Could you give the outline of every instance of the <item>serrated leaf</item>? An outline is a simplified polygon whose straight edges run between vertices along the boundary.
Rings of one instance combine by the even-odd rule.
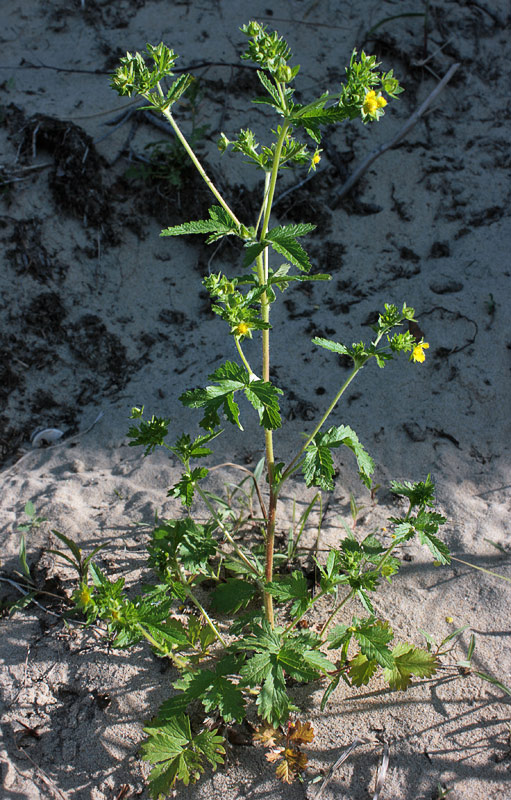
[[[310,722],[301,723],[300,720],[297,720],[289,726],[288,735],[288,739],[298,745],[309,743],[314,739],[314,730]]]
[[[393,649],[392,654],[394,661],[394,667],[384,669],[384,677],[391,689],[405,690],[411,682],[412,676],[423,677],[431,677],[436,671],[438,664],[435,656],[431,653],[406,643],[400,643]]]
[[[312,339],[312,343],[323,348],[342,355],[350,355],[348,348],[344,345],[321,337],[315,337]]]
[[[242,264],[242,268],[246,268],[250,266],[263,251],[267,245],[265,242],[262,243],[258,242],[245,245],[245,255]]]
[[[274,228],[266,234],[266,238],[275,250],[300,269],[306,272],[310,272],[311,266],[307,253],[298,242],[296,237],[304,235],[315,228],[316,226],[308,224],[292,225]]]
[[[245,390],[245,395],[249,401],[258,412],[260,417],[260,424],[267,430],[273,430],[280,427],[282,423],[281,418],[278,400],[278,395],[284,393],[280,389],[265,381],[258,380],[251,382],[249,386]]]
[[[191,732],[189,719],[185,715],[181,714],[161,725],[148,726],[145,730],[149,737],[142,746],[143,755],[151,763],[155,765],[149,776],[149,788],[151,796],[155,800],[167,796],[178,779],[186,785],[197,780],[204,770],[203,759],[206,758],[215,769],[222,762],[225,750],[222,745],[223,737],[217,735],[217,731],[205,731],[194,737]]]
[[[228,213],[220,206],[212,206],[209,210],[210,219],[186,222],[179,225],[170,227],[161,231],[160,236],[172,236],[188,234],[202,234],[209,233],[211,234],[205,242],[209,244],[227,235],[231,235],[238,234],[238,228]]]
[[[304,478],[307,486],[318,486],[326,491],[330,491],[334,489],[333,479],[334,471],[332,455],[329,447],[320,445],[313,442],[307,448],[302,467]]]
[[[385,623],[370,618],[366,620],[358,621],[353,627],[353,634],[359,644],[361,652],[368,657],[369,660],[375,660],[383,667],[392,668],[394,663],[393,655],[387,645],[393,639],[393,633],[391,628]]]
[[[247,606],[257,592],[257,588],[247,581],[234,578],[230,578],[224,583],[219,584],[212,593],[211,598],[211,603],[213,608],[220,613],[225,614],[229,614],[237,612],[241,608]]]
[[[291,784],[296,776],[306,768],[308,761],[306,754],[292,748],[286,748],[281,752],[282,760],[278,765],[276,769],[276,775],[282,782]]]
[[[265,721],[256,731],[253,737],[254,742],[261,744],[266,747],[272,747],[281,743],[284,739],[282,732]]]
[[[276,108],[280,108],[282,104],[282,101],[276,88],[271,82],[264,72],[257,70],[257,74],[260,81],[269,94],[273,100]]]
[[[270,655],[270,668],[261,688],[256,701],[261,718],[271,723],[272,725],[277,726],[286,720],[289,714],[289,699],[287,695],[285,680],[282,668],[277,662],[277,657],[274,655]]]
[[[340,624],[331,629],[328,635],[328,639],[330,642],[329,649],[338,649],[343,646],[348,642],[349,642],[353,634],[353,629],[346,625]]]
[[[348,671],[350,679],[352,685],[358,687],[368,684],[370,679],[378,668],[378,662],[375,660],[369,660],[364,654],[360,653],[349,661]]]
[[[310,604],[311,599],[306,579],[303,572],[296,570],[291,575],[283,576],[278,576],[273,582],[266,584],[266,591],[272,595],[277,601],[282,602],[294,601],[291,610],[292,616],[298,616],[303,614]]]

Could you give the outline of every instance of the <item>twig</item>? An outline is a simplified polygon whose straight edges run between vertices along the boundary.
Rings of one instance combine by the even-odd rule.
[[[337,202],[347,195],[375,160],[388,150],[396,146],[413,128],[427,109],[449,82],[459,67],[461,63],[454,63],[450,68],[444,77],[418,109],[414,112],[402,128],[391,140],[381,145],[369,155],[366,158],[338,191],[336,195]]]
[[[380,794],[382,790],[388,769],[389,763],[389,747],[387,742],[384,742],[384,747],[381,761],[376,778],[375,789],[373,800],[379,800]]]
[[[39,593],[36,587],[31,591],[27,590],[18,583],[10,579],[4,577],[0,577],[0,581],[7,583],[13,586],[19,590],[22,595],[26,596],[31,594],[32,592]],[[62,616],[46,608],[36,600],[33,597],[31,601],[42,610],[45,612],[58,618]]]
[[[365,743],[362,739],[355,738],[355,739],[352,743],[337,760],[331,768],[320,787],[318,792],[315,797],[315,800],[320,800],[321,797],[325,789],[330,782],[336,770],[349,756],[356,747]]]
[[[29,761],[46,784],[48,787],[59,800],[67,800],[66,795],[64,795],[44,770],[34,761],[24,748],[22,748],[16,743],[16,747]],[[27,778],[24,774],[23,777]]]

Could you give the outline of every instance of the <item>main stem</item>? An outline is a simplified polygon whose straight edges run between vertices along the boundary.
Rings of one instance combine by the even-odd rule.
[[[265,582],[271,582],[273,578],[274,542],[278,490],[275,484],[274,469],[273,435],[271,430],[265,430],[266,457],[270,495],[265,535]],[[271,173],[266,173],[265,177],[264,198],[263,204],[264,212],[260,238],[261,242],[265,238],[268,230],[271,211],[282,149],[290,124],[286,121],[282,126],[276,145]],[[270,376],[270,362],[269,329],[264,329],[262,333],[263,359],[262,377],[263,381],[269,382]],[[269,274],[268,265],[268,247],[263,252],[257,259],[257,268],[259,283],[265,285],[268,281]],[[264,591],[264,605],[266,618],[272,628],[274,627],[274,616],[272,595]],[[269,301],[266,291],[261,298],[261,317],[264,322],[269,323]]]

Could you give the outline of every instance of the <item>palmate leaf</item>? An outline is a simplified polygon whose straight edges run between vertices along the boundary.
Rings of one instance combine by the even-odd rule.
[[[418,677],[431,677],[436,671],[438,663],[434,655],[431,653],[406,643],[399,643],[392,651],[392,656],[395,664],[390,668],[384,669],[384,677],[392,689],[404,690],[408,688],[414,675]]]
[[[268,721],[274,726],[278,726],[288,718],[290,707],[290,701],[287,694],[284,672],[275,655],[271,655],[268,672],[259,692],[256,702],[261,718]]]
[[[214,670],[201,670],[194,673],[188,673],[172,685],[180,691],[163,703],[158,712],[158,721],[164,721],[184,712],[194,700],[200,700],[206,712],[218,711],[226,722],[234,721],[241,722],[245,716],[245,702],[241,689],[229,679],[228,675],[238,673],[242,659],[233,655],[228,655],[217,664]]]
[[[239,420],[239,408],[234,399],[235,392],[244,390],[247,398],[259,413],[260,424],[267,429],[272,430],[281,426],[281,417],[277,397],[282,391],[268,382],[257,380],[251,382],[249,373],[242,367],[233,362],[226,362],[208,377],[212,380],[217,381],[216,385],[187,391],[180,397],[180,401],[186,406],[194,408],[205,408],[205,413],[200,425],[208,430],[212,430],[220,424],[219,410],[222,409],[228,421],[243,429]]]
[[[302,571],[298,570],[289,575],[283,576],[279,576],[272,582],[266,584],[266,591],[274,597],[277,601],[282,602],[294,601],[291,610],[291,616],[301,616],[308,608],[311,602],[311,598],[306,579]]]
[[[214,770],[222,763],[225,752],[223,745],[224,740],[222,736],[217,735],[217,731],[204,731],[194,737],[191,732],[189,719],[185,715],[181,714],[161,725],[145,728],[148,738],[142,746],[142,752],[145,759],[155,765],[149,776],[149,790],[153,800],[159,800],[168,796],[177,779],[186,785],[196,782],[204,770],[203,761],[208,760]]]
[[[167,496],[179,498],[184,505],[189,508],[192,504],[196,485],[199,481],[205,478],[209,473],[208,468],[197,468],[184,472],[179,481],[167,492]]]

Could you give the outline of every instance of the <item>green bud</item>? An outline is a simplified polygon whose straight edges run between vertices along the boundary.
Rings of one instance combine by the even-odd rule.
[[[293,71],[291,67],[285,65],[278,68],[277,74],[277,80],[282,83],[286,83],[290,82],[293,78]]]

